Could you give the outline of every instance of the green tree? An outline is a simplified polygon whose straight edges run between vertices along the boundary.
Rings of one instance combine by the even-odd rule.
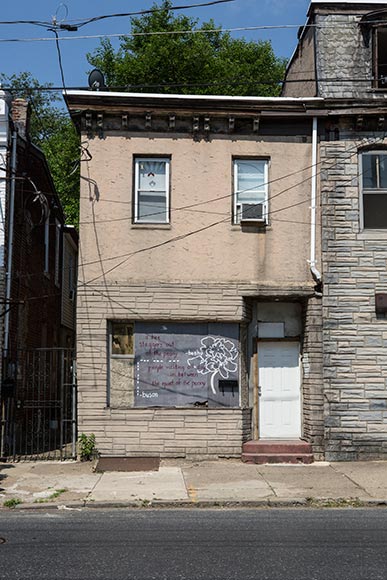
[[[47,159],[56,189],[59,195],[66,217],[66,222],[74,225],[78,225],[79,215],[79,169],[77,165],[79,158],[79,137],[69,117],[62,108],[58,107],[59,97],[55,92],[41,90],[42,86],[37,79],[33,78],[30,73],[24,72],[17,75],[6,76],[0,73],[0,82],[7,87],[13,96],[26,98],[31,104],[30,136],[32,142],[43,150]],[[42,88],[51,88],[48,83]]]
[[[269,41],[248,41],[244,38],[234,39],[227,33],[220,32],[212,20],[199,26],[197,20],[182,14],[174,16],[171,0],[162,0],[160,5],[154,4],[155,12],[131,19],[131,36],[121,36],[119,49],[115,51],[109,39],[103,39],[95,51],[86,55],[90,64],[99,68],[105,74],[107,85],[111,87],[146,92],[246,95],[275,96],[280,93],[279,81],[284,77],[285,60],[276,57]],[[184,31],[178,34],[168,34],[154,35],[155,32],[174,33]]]

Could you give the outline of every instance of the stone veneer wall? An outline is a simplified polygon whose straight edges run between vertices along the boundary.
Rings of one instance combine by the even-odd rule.
[[[316,36],[317,56],[316,60],[318,85],[318,96],[338,98],[345,97],[351,98],[362,97],[370,97],[369,91],[372,86],[372,41],[366,48],[361,29],[359,25],[361,14],[356,15],[350,14],[337,14],[333,13],[327,15],[317,14],[316,19]],[[340,79],[341,82],[331,81],[329,79]],[[370,82],[364,82],[365,78]]]
[[[308,300],[304,308],[304,334],[302,344],[302,364],[303,376],[302,381],[303,389],[302,393],[303,407],[303,435],[309,443],[311,443],[315,459],[320,460],[324,458],[324,419],[323,410],[324,406],[323,395],[323,376],[322,329],[322,301],[320,297],[316,297]]]
[[[348,139],[340,141],[321,143],[322,240],[324,282],[323,315],[324,379],[326,459],[331,460],[346,460],[387,458],[387,319],[377,317],[375,313],[375,292],[387,290],[387,232],[360,231],[359,216],[358,159],[355,140]]]
[[[107,351],[107,319],[145,320],[175,320],[196,321],[203,320],[244,322],[250,310],[237,284],[171,284],[145,283],[143,284],[97,285],[87,289],[81,285],[78,291],[78,343],[77,361],[79,392],[78,397],[79,432],[95,432],[98,450],[105,455],[159,455],[163,457],[240,457],[242,444],[251,434],[251,413],[249,408],[241,409],[160,409],[156,408],[142,409],[112,409],[106,407]],[[246,388],[245,374],[242,369],[241,389]]]

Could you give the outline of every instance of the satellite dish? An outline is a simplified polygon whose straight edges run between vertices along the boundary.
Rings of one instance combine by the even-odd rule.
[[[102,72],[98,69],[95,69],[90,72],[88,79],[89,87],[93,90],[98,90],[106,88],[104,76]]]

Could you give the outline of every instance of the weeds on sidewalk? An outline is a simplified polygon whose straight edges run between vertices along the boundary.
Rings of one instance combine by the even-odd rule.
[[[359,508],[364,507],[365,503],[358,498],[347,498],[349,499],[341,498],[334,499],[332,498],[317,498],[309,497],[305,499],[309,507],[322,508]]]
[[[66,488],[64,488],[62,489],[56,490],[46,498],[41,498],[34,500],[34,503],[46,503],[56,499],[62,494],[68,491]]]
[[[7,500],[6,499],[3,503],[3,506],[7,508],[13,509],[18,505],[22,503],[22,500],[18,498],[11,498]]]
[[[94,433],[92,433],[89,435],[82,433],[78,439],[78,445],[80,460],[83,461],[89,461],[93,459],[97,455],[96,440]]]

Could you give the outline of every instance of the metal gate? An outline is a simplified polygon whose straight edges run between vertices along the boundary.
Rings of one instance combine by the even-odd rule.
[[[60,460],[76,458],[76,442],[77,438],[76,411],[77,407],[75,359],[71,350],[60,348],[53,349],[39,349],[28,351],[19,351],[13,379],[3,382],[2,389],[1,412],[2,419],[1,446],[0,456],[12,460],[46,460],[55,459]]]

